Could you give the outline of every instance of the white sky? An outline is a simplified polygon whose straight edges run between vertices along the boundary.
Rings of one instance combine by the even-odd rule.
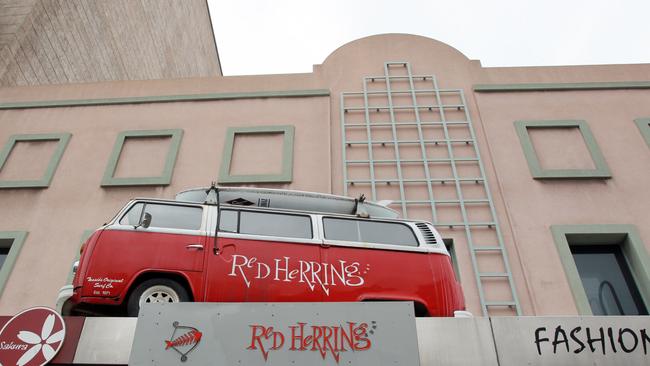
[[[625,63],[650,63],[650,0],[448,0],[444,2],[437,0],[329,0],[325,1],[301,0],[208,0],[218,49],[224,75],[265,74],[311,72],[313,64],[319,64],[337,48],[348,42],[369,35],[384,33],[409,33],[430,37],[451,45],[472,59],[479,59],[484,66],[516,66]]]

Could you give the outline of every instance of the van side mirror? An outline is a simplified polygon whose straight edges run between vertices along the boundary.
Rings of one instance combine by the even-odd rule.
[[[151,213],[145,212],[141,223],[140,226],[144,227],[145,229],[149,227],[151,223],[152,217]]]

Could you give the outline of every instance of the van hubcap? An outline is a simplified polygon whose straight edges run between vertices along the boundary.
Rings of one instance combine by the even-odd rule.
[[[145,290],[140,298],[140,306],[145,303],[176,303],[181,302],[178,295],[171,287],[161,285],[157,285],[149,288]]]

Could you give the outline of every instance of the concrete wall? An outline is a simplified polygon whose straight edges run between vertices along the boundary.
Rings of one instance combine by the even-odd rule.
[[[416,318],[417,339],[419,352],[419,364],[423,366],[436,365],[446,366],[459,365],[511,366],[522,365],[641,365],[650,362],[648,329],[650,321],[647,317],[503,317],[499,318],[452,319]],[[66,342],[52,364],[85,364],[124,365],[128,364],[136,331],[137,318],[97,318],[67,317]],[[224,349],[223,344],[199,344],[200,347],[211,346],[214,352],[223,352],[237,355],[244,351],[245,345],[240,350]],[[0,317],[0,325],[8,321],[10,317]],[[190,355],[186,363],[191,364],[194,360]],[[400,350],[390,350],[394,354]],[[319,357],[314,351],[313,357]]]
[[[0,86],[57,84],[115,80],[138,80],[212,76],[222,75],[207,9],[207,2],[203,0],[177,1],[139,1],[67,1],[47,0],[27,1],[1,0],[0,5]]]

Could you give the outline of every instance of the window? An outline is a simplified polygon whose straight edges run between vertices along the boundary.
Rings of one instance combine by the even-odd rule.
[[[1,294],[13,268],[15,262],[19,254],[28,232],[18,231],[14,231],[4,232],[0,231],[0,294]]]
[[[345,241],[395,245],[408,246],[418,246],[418,242],[413,232],[407,225],[399,223],[381,222],[362,220],[331,218],[324,218],[323,220],[325,235],[325,239]]]
[[[570,247],[572,254],[592,311],[594,315],[648,315],[647,311],[641,299],[639,291],[634,281],[621,249],[619,245],[599,245],[595,246],[577,245]]]
[[[198,207],[158,204],[145,203],[136,203],[122,218],[119,224],[126,225],[139,225],[143,207],[144,207],[144,213],[149,213],[152,217],[151,222],[149,227],[154,228],[167,228],[174,229],[197,230],[201,228],[202,214],[202,209]]]
[[[9,253],[10,248],[11,246],[11,242],[10,244],[9,239],[4,239],[0,240],[0,267],[1,269]]]
[[[239,232],[243,234],[263,235],[296,238],[305,238],[312,239],[312,234],[311,219],[307,216],[267,213],[263,213],[247,211],[241,211],[240,215]]]
[[[624,315],[647,314],[648,304],[650,304],[650,261],[643,241],[634,225],[609,224],[611,225],[552,225],[551,229],[556,246],[576,304],[579,315]]]
[[[131,208],[122,218],[119,222],[122,225],[132,225],[134,226],[139,224],[141,219],[142,209],[144,205],[143,203],[138,203],[131,207]]]
[[[243,234],[271,236],[291,238],[300,238],[309,239],[313,238],[312,227],[310,216],[289,214],[269,213],[246,211],[223,210],[221,212],[219,225],[220,231],[233,232]],[[236,215],[239,214],[239,219]]]
[[[237,232],[238,218],[238,211],[228,210],[221,210],[219,220],[219,230],[227,232]]]
[[[201,227],[202,213],[202,209],[197,207],[171,205],[155,204],[146,204],[143,212],[151,214],[152,218],[150,227],[180,229],[193,230],[197,230]]]

